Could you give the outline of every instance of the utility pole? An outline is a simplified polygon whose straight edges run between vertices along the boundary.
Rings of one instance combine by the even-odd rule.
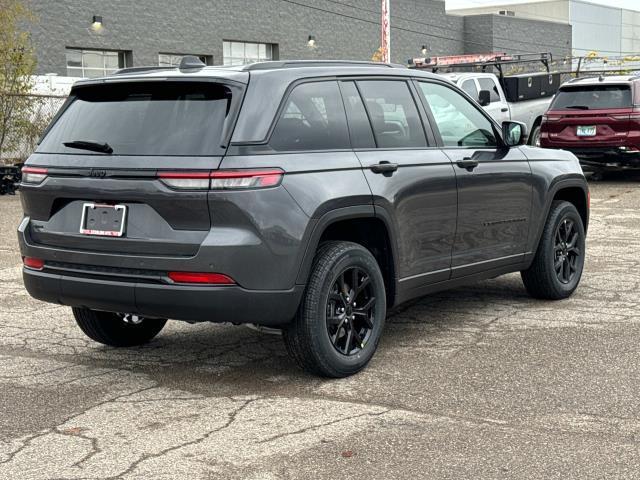
[[[391,62],[391,51],[390,16],[390,0],[382,0],[382,7],[381,30],[381,44],[382,62],[387,63]]]

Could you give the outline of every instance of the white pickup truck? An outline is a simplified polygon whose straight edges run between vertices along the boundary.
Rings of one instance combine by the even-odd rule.
[[[511,120],[521,122],[525,124],[529,133],[528,144],[539,146],[540,127],[543,115],[548,109],[553,97],[545,97],[532,100],[527,100],[516,102],[508,102],[502,87],[495,74],[470,72],[442,73],[440,74],[454,83],[476,100],[494,119],[500,123]],[[481,101],[479,93],[484,90],[489,92],[489,98]]]

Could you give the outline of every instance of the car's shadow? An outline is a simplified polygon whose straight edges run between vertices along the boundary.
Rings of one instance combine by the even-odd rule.
[[[245,383],[252,380],[288,376],[305,376],[288,356],[280,335],[258,331],[246,327],[206,323],[190,325],[179,322],[169,322],[162,333],[147,345],[141,347],[117,349],[93,345],[88,354],[92,361],[104,362],[104,366],[115,366],[167,378],[178,384],[188,381],[191,388],[198,379],[208,384],[213,378]],[[427,296],[396,308],[389,313],[378,353],[416,341],[416,335],[423,336],[426,341],[442,332],[476,328],[483,323],[536,301],[528,297],[517,275],[510,275],[468,286]]]

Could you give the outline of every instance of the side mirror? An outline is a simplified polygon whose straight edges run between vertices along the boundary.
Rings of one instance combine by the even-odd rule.
[[[505,143],[508,147],[512,147],[524,144],[526,140],[527,136],[527,132],[526,125],[520,122],[510,121],[506,121],[502,123],[502,133],[503,139]]]
[[[478,98],[478,102],[482,107],[487,106],[491,103],[491,92],[487,90],[480,90]]]

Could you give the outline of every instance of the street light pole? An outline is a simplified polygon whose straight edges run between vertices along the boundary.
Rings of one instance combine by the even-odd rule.
[[[391,46],[390,23],[390,0],[382,0],[382,7],[381,30],[381,44],[382,62],[389,63],[391,58],[391,52],[390,50]]]

